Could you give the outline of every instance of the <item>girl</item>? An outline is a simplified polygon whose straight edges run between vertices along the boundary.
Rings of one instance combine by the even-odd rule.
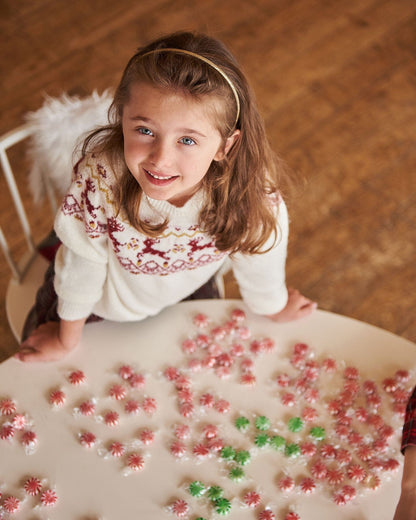
[[[278,166],[269,147],[252,92],[234,58],[220,42],[204,35],[182,32],[159,39],[138,51],[127,64],[109,112],[110,124],[93,132],[84,142],[82,158],[75,167],[73,181],[55,221],[55,230],[62,243],[49,276],[55,291],[42,288],[47,297],[39,297],[17,357],[23,361],[56,360],[64,356],[79,343],[85,322],[96,318],[123,321],[140,320],[186,298],[210,280],[229,258],[244,301],[255,312],[281,322],[310,315],[317,304],[285,286],[285,264],[288,229],[287,210],[279,195]]]

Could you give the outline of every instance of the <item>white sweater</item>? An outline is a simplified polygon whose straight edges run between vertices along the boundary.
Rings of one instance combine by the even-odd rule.
[[[169,219],[169,226],[159,238],[151,238],[139,232],[116,212],[113,193],[115,178],[111,168],[101,159],[87,157],[75,168],[73,181],[55,220],[55,230],[62,243],[56,259],[55,289],[58,295],[58,314],[62,319],[73,320],[84,318],[93,313],[106,319],[118,321],[137,321],[158,313],[167,306],[177,303],[192,293],[211,278],[223,265],[229,255],[215,248],[214,240],[199,228],[198,218],[204,195],[200,190],[182,207],[178,208],[165,201],[151,199],[143,195],[139,216],[152,222]],[[288,232],[288,217],[285,204],[281,202],[278,207],[278,221],[281,238],[269,253],[252,255],[234,254],[230,261],[244,301],[254,313],[271,314],[283,309],[288,299],[285,281],[285,267]]]

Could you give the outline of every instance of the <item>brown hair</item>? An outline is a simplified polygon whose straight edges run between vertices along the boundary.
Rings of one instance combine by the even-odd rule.
[[[124,107],[129,100],[131,84],[142,81],[163,89],[178,91],[202,101],[208,96],[221,100],[222,113],[215,120],[218,130],[224,141],[238,128],[241,134],[223,161],[213,161],[202,182],[202,187],[207,195],[200,213],[200,224],[202,229],[215,239],[216,246],[221,251],[249,253],[259,253],[272,233],[277,237],[276,208],[271,194],[278,195],[281,170],[267,140],[263,121],[258,111],[254,95],[235,59],[221,42],[209,36],[186,32],[180,32],[159,39],[140,49],[129,61],[125,69],[109,110],[110,124],[97,130],[88,136],[84,143],[83,154],[89,151],[104,153],[117,173],[118,181],[116,196],[119,210],[123,210],[130,223],[141,232],[151,236],[158,236],[166,229],[167,221],[157,224],[141,221],[139,217],[139,209],[142,192],[140,185],[128,170],[123,157],[123,137],[121,121]],[[163,48],[177,48],[195,53],[211,61],[226,74],[234,86],[240,102],[240,113],[236,123],[237,106],[233,92],[222,75],[213,67],[196,57],[182,53],[149,51]]]

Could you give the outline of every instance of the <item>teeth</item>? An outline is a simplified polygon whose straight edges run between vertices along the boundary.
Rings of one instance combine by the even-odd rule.
[[[160,180],[168,180],[174,177],[175,176],[167,176],[169,177],[164,176],[160,176],[156,175],[153,173],[147,170],[146,171],[147,173],[154,178]]]

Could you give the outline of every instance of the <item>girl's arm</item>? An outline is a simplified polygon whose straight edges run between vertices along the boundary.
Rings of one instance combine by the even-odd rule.
[[[393,520],[416,520],[416,446],[408,446],[404,453],[404,464],[400,498],[396,510]]]
[[[15,356],[23,361],[53,361],[63,357],[79,344],[86,319],[92,312],[94,306],[102,296],[103,287],[107,274],[108,250],[108,239],[107,226],[109,219],[113,216],[112,187],[114,180],[111,175],[111,168],[107,168],[102,158],[87,155],[75,166],[73,180],[55,218],[55,231],[62,243],[55,258],[54,288],[58,297],[57,311],[61,322],[50,322],[40,326],[22,343],[21,349]]]
[[[309,315],[317,308],[316,303],[307,298],[294,289],[287,289],[285,279],[285,267],[289,228],[289,219],[285,203],[281,200],[278,210],[278,220],[279,240],[275,243],[275,236],[271,236],[265,248],[272,246],[267,253],[256,255],[247,255],[235,254],[232,259],[232,268],[243,299],[250,309],[257,314],[264,315],[277,322],[285,322],[298,319]]]
[[[49,322],[39,326],[21,345],[19,352],[14,356],[23,362],[46,361],[56,361],[64,357],[79,344],[86,319],[82,319],[72,321],[62,320],[59,322]]]

